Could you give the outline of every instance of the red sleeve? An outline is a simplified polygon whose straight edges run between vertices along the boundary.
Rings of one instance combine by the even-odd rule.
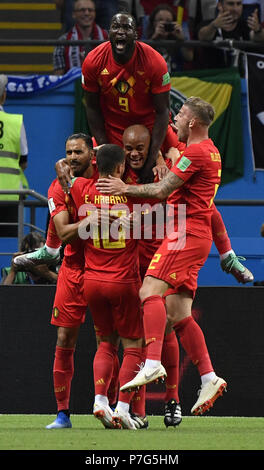
[[[93,50],[89,53],[88,53],[82,65],[82,86],[86,91],[90,92],[94,92],[96,93],[100,91],[100,88],[98,83],[98,79],[97,70],[98,70],[97,63],[97,58],[95,50]]]
[[[51,185],[48,191],[48,204],[51,217],[53,217],[62,211],[67,211],[66,196],[57,180],[55,180]]]
[[[59,213],[60,212],[69,210],[67,208],[66,196],[67,196],[63,191],[59,182],[57,180],[51,184],[48,191],[48,204],[51,217],[53,217]]]
[[[186,182],[192,175],[198,171],[203,167],[205,162],[204,158],[204,154],[202,151],[198,153],[196,144],[194,149],[194,146],[187,147],[181,156],[174,165],[171,169],[172,172],[184,181]]]
[[[149,59],[148,65],[153,72],[152,76],[151,89],[152,94],[158,94],[170,91],[171,88],[170,77],[167,66],[167,64],[163,57],[156,50],[152,49],[152,50],[148,49],[149,53],[148,55]]]
[[[81,177],[79,177],[74,180],[70,191],[71,195],[72,198],[76,207],[78,207],[84,204],[83,195],[83,191],[85,187],[86,189],[88,182],[91,180]]]

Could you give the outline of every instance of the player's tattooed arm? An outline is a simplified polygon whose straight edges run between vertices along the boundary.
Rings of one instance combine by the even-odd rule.
[[[118,178],[111,177],[99,179],[96,185],[97,189],[101,192],[105,194],[119,195],[123,194],[129,196],[143,198],[156,198],[162,200],[166,199],[171,193],[182,185],[184,181],[172,172],[170,171],[162,180],[156,183],[145,184],[139,185],[128,185]]]
[[[172,172],[170,171],[162,180],[157,183],[146,184],[142,185],[134,186],[130,185],[129,184],[125,195],[132,196],[144,197],[157,198],[163,200],[167,198],[171,193],[182,185],[185,182]]]

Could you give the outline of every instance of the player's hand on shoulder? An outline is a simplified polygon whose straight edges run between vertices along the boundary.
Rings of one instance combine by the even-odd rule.
[[[163,164],[159,164],[155,166],[152,170],[154,175],[155,181],[157,180],[161,180],[165,177],[169,170],[166,164],[165,163]]]
[[[125,194],[126,188],[127,185],[119,178],[114,177],[110,175],[109,176],[108,178],[99,178],[96,183],[96,187],[100,192],[104,194],[119,195]]]

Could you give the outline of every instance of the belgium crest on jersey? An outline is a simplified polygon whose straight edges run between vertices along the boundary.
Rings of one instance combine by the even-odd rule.
[[[115,86],[115,87],[120,94],[126,94],[130,88],[130,86],[128,82],[126,81],[118,81]]]

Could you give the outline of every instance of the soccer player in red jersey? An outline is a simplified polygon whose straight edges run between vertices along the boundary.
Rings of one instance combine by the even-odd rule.
[[[178,139],[170,125],[169,95],[171,86],[166,62],[158,52],[146,44],[136,40],[137,35],[135,21],[131,15],[124,13],[118,13],[112,19],[109,32],[109,41],[100,45],[87,54],[82,67],[82,83],[85,93],[88,123],[90,130],[98,145],[109,142],[122,145],[122,136],[125,128],[136,123],[145,125],[151,131],[151,141],[148,158],[141,176],[142,180],[149,174],[153,176],[151,169],[155,164],[160,149],[165,150],[178,144]]]
[[[213,201],[220,183],[221,169],[221,158],[218,150],[208,136],[208,129],[214,117],[214,110],[211,105],[196,97],[190,97],[184,104],[175,119],[179,140],[187,143],[186,148],[178,162],[160,182],[135,186],[126,184],[120,180],[111,177],[99,180],[96,187],[106,194],[123,194],[136,197],[154,197],[162,200],[167,199],[174,213],[174,231],[167,236],[155,254],[149,266],[140,292],[140,296],[144,310],[144,326],[147,349],[147,358],[144,367],[134,379],[121,388],[122,391],[146,384],[165,375],[166,371],[161,364],[161,354],[166,321],[173,326],[186,352],[198,369],[201,377],[202,385],[199,397],[191,411],[194,414],[202,414],[209,409],[226,388],[225,380],[216,376],[210,358],[203,333],[192,316],[192,305],[197,287],[197,277],[210,252],[212,241],[211,219]]]
[[[173,130],[169,115],[169,103],[170,79],[165,61],[159,53],[149,46],[136,40],[136,29],[133,17],[124,13],[118,13],[112,19],[109,34],[110,41],[105,42],[88,53],[82,67],[82,81],[86,99],[88,124],[98,144],[109,142],[122,145],[122,134],[127,127],[136,123],[145,125],[151,131],[151,141],[148,158],[139,174],[141,182],[149,182],[154,177],[150,170],[155,164],[160,149],[164,155],[172,147],[176,147],[180,150],[184,150],[184,144],[178,140],[177,134]],[[235,255],[227,236],[220,212],[216,210],[212,216],[212,224],[214,235],[214,240],[218,245],[222,269],[227,273],[232,273],[237,280],[242,283],[252,282],[254,278],[251,272],[240,263],[244,259]]]
[[[131,419],[129,411],[130,403],[134,392],[130,394],[120,392],[118,401],[114,414],[108,404],[107,392],[112,376],[113,364],[120,338],[123,344],[124,351],[122,364],[120,368],[119,379],[120,385],[124,384],[135,376],[135,370],[142,361],[143,331],[143,324],[138,291],[141,285],[137,244],[137,240],[127,237],[123,225],[123,220],[133,211],[132,202],[127,197],[111,196],[104,196],[96,188],[92,180],[86,180],[79,178],[72,185],[71,192],[81,220],[78,227],[74,224],[68,226],[68,234],[64,241],[76,235],[85,239],[84,253],[85,257],[84,289],[86,301],[91,312],[97,334],[101,338],[94,360],[94,380],[95,392],[94,415],[109,427],[121,427],[129,429],[136,429],[140,427],[135,419]],[[111,174],[122,177],[125,166],[125,155],[120,146],[109,144],[99,148],[96,156],[98,171],[101,176]],[[107,224],[103,212],[115,219],[111,225]],[[115,235],[112,229],[115,222]]]
[[[72,378],[74,373],[74,353],[80,326],[84,322],[87,309],[87,303],[84,297],[84,242],[79,238],[65,245],[64,258],[59,273],[56,292],[53,304],[51,323],[57,327],[57,342],[53,369],[54,389],[58,412],[56,420],[46,427],[48,429],[58,429],[71,427],[69,404]],[[47,249],[56,251],[61,245],[61,238],[67,237],[67,225],[79,221],[76,207],[70,194],[64,193],[58,180],[56,178],[50,186],[48,193],[49,206],[51,214],[46,241]],[[66,142],[66,162],[73,176],[82,176],[89,179],[98,177],[97,169],[92,158],[92,140],[88,135],[79,133],[69,137]],[[117,355],[114,360],[114,367],[112,380],[107,395],[112,398],[111,403],[115,404],[118,392],[117,381],[119,370],[119,360]],[[38,250],[37,257],[28,260],[21,257],[21,262],[37,264],[45,262],[49,264],[54,258],[45,250]]]
[[[56,291],[53,306],[51,323],[57,327],[57,339],[53,369],[54,392],[56,398],[58,414],[56,420],[46,427],[48,429],[57,429],[71,427],[69,404],[72,378],[74,373],[74,353],[80,327],[84,321],[87,309],[87,303],[84,297],[84,283],[83,279],[84,267],[84,242],[80,239],[76,239],[67,244],[64,249],[64,258],[59,271]],[[49,227],[50,234],[47,243],[54,246],[60,244],[65,234],[65,228],[67,224],[77,222],[78,217],[75,205],[70,195],[65,195],[57,179],[52,182],[48,192],[48,198],[51,217]],[[81,175],[86,178],[91,178],[94,170],[91,164],[92,156],[92,139],[84,134],[76,134],[69,137],[66,142],[66,158],[69,162],[72,173],[77,176]]]
[[[182,421],[178,390],[179,380],[179,345],[174,331],[168,330],[165,335],[162,351],[162,363],[167,371],[166,384],[164,419],[165,426],[174,426],[179,425]],[[123,177],[123,181],[128,184],[138,184],[140,172],[147,158],[151,138],[148,129],[142,125],[134,125],[127,128],[123,134],[123,146],[126,156],[126,169]],[[149,264],[155,252],[162,242],[162,238],[157,237],[155,220],[148,228],[147,226],[148,231],[145,231],[145,226],[142,227],[142,235],[138,242],[140,271],[141,279],[143,280]],[[141,387],[135,394],[133,398],[133,412],[136,413],[138,407],[138,414],[142,416],[140,409],[143,400],[142,393],[144,387]],[[158,204],[160,200],[148,199],[147,203],[151,206]],[[172,163],[170,159],[165,158],[165,163],[169,169]],[[154,167],[155,181],[159,181],[159,176],[156,172],[156,167]]]

